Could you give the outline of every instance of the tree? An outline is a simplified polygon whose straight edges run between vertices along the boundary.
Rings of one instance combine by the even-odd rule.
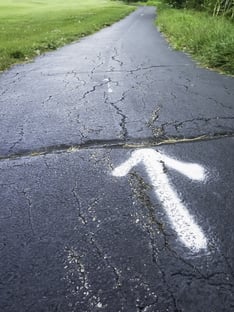
[[[164,2],[176,8],[186,8],[200,10],[205,10],[209,12],[215,16],[220,15],[228,16],[232,18],[234,17],[234,0],[164,0]]]

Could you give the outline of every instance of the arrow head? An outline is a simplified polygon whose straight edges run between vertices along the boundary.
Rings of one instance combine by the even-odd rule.
[[[188,163],[176,160],[172,158],[170,158],[164,155],[161,155],[161,159],[167,167],[171,168],[181,173],[186,176],[192,180],[202,181],[205,179],[206,175],[206,170],[200,165],[193,163]]]
[[[186,207],[181,200],[178,195],[173,189],[164,170],[163,164],[193,179],[200,180],[204,179],[205,172],[202,166],[195,164],[190,164],[178,161],[168,157],[152,149],[142,149],[133,152],[130,158],[122,164],[113,170],[112,174],[117,177],[122,177],[128,174],[131,169],[139,163],[143,163],[154,188],[155,194],[162,204],[173,227],[176,231],[181,241],[187,247],[196,252],[202,249],[207,249],[207,241],[205,236],[202,231],[190,215]]]
[[[152,149],[141,149],[134,151],[129,159],[125,162],[119,166],[115,168],[112,172],[113,176],[120,177],[127,175],[130,170],[139,163],[142,162],[144,162],[146,166],[147,164],[147,163],[153,160],[154,162],[158,160],[159,162],[161,159],[161,158],[160,154]]]
[[[112,172],[112,175],[117,177],[121,177],[126,176],[131,169],[139,163],[142,159],[140,157],[136,157],[139,152],[141,151],[134,151],[131,156],[127,161],[123,163],[119,166],[115,168]]]

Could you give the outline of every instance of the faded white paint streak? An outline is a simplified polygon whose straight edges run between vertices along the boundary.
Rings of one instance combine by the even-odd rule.
[[[151,149],[142,149],[133,152],[131,158],[118,167],[113,170],[112,175],[119,177],[124,176],[136,165],[141,162],[145,165],[146,170],[149,176],[156,195],[162,204],[172,225],[172,226],[177,233],[179,238],[183,244],[194,252],[198,252],[199,250],[207,248],[207,240],[202,230],[195,222],[193,217],[189,213],[187,209],[177,194],[172,187],[168,178],[164,170],[164,165],[176,170],[194,180],[204,180],[205,176],[205,169],[199,165],[186,163],[175,160]]]
[[[113,89],[111,87],[111,83],[109,78],[105,78],[103,81],[107,82],[107,85],[108,93],[112,93],[113,91]]]

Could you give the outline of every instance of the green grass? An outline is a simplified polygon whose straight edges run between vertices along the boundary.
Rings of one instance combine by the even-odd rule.
[[[119,20],[131,12],[135,8],[117,1],[103,0],[22,0],[0,0],[0,71],[8,68],[13,64],[29,60],[45,51],[56,49],[58,47],[92,33]]]
[[[159,5],[159,13],[156,22],[159,27],[160,31],[162,31],[175,48],[189,53],[202,64],[210,68],[216,69],[222,72],[234,75],[234,23],[223,17],[215,17],[208,15],[208,13],[185,10],[180,10],[172,9],[168,7]]]

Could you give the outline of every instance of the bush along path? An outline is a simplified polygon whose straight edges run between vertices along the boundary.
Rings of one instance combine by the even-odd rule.
[[[208,6],[208,0],[207,3],[207,7],[203,6],[196,10],[197,6],[192,6],[191,1],[187,1],[187,7],[184,6],[182,1],[174,1],[172,6],[171,1],[149,1],[148,4],[157,6],[158,10],[158,14],[156,22],[161,32],[163,32],[174,48],[189,53],[200,63],[204,66],[218,70],[224,73],[234,75],[234,25],[232,17],[233,5],[224,15],[224,8],[216,6]]]

